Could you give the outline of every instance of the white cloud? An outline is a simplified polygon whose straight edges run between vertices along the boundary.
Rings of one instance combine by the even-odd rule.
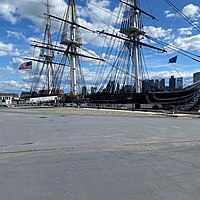
[[[17,81],[12,80],[11,81],[7,81],[3,82],[6,83],[8,87],[13,87],[18,88],[19,87],[19,83],[15,82]]]
[[[12,60],[12,65],[17,66],[15,65],[20,66],[18,65],[22,64],[23,60],[22,58],[14,57]]]
[[[32,83],[33,79],[34,81],[34,76],[24,75],[26,76],[22,77],[22,80],[26,83],[30,83],[28,84]]]
[[[171,28],[166,30],[164,28],[160,27],[157,28],[152,26],[146,26],[145,25],[144,30],[147,34],[148,35],[149,35],[155,38],[165,38],[165,39],[171,35],[172,31],[172,30]]]
[[[44,19],[37,16],[39,16],[44,17],[43,13],[45,13],[46,9],[45,5],[40,2],[42,1],[34,0],[29,1],[21,0],[4,0],[0,5],[0,14],[4,19],[13,24],[17,24],[21,19],[25,18],[31,20],[36,26],[37,27],[33,27],[35,32],[36,31],[40,31],[41,29],[44,25]],[[50,2],[52,6],[51,9],[54,14],[57,13],[63,14],[65,10],[66,2],[63,0],[51,0]]]
[[[8,51],[9,52],[13,50],[13,44],[10,43],[6,44],[0,41],[0,50],[3,51]]]
[[[179,28],[179,30],[178,28],[179,34],[184,35],[192,35],[192,27],[187,27],[189,28]]]
[[[177,16],[175,15],[177,14],[170,12],[172,11],[167,10],[166,12],[165,10],[166,18],[169,18]]]
[[[182,13],[188,17],[192,18],[194,20],[198,18],[200,18],[200,7],[192,4],[190,4],[186,6],[182,9]]]
[[[111,10],[109,9],[111,2],[107,0],[92,0],[86,3],[87,7],[77,6],[79,16],[83,17],[87,17],[87,21],[84,19],[79,19],[80,23],[85,26],[94,30],[105,30],[107,29],[110,30],[114,28],[110,26],[116,22],[116,17],[112,15],[117,15],[120,7],[116,7]],[[42,32],[44,29],[44,19],[36,16],[42,16],[46,11],[45,5],[41,4],[41,2],[37,0],[28,1],[20,0],[4,0],[1,4],[2,10],[6,10],[3,8],[6,7],[8,12],[15,20],[15,24],[21,19],[25,18],[31,20],[36,26],[29,25],[35,31]],[[67,4],[64,0],[51,0],[50,3],[52,5],[51,10],[51,14],[63,18]],[[104,37],[98,37],[90,32],[83,31],[83,37],[85,41],[90,41],[94,39],[93,44],[94,44],[100,47],[103,45]],[[27,40],[23,33],[19,33],[10,31],[7,31],[8,37],[13,37],[17,39],[22,39]],[[52,23],[52,27],[53,31],[59,30],[58,26],[61,23],[55,22],[53,19]],[[10,18],[6,18],[7,21],[11,22]],[[5,52],[1,52],[1,55],[5,55]],[[111,12],[113,14],[107,14]],[[105,22],[107,25],[106,27]],[[17,16],[16,14],[17,11]]]
[[[0,82],[0,87],[2,92],[17,92],[21,93],[21,91],[25,91],[30,90],[30,86],[27,84],[21,83],[14,80],[8,80],[10,81],[6,81]]]
[[[80,53],[84,55],[96,58],[100,58],[99,55],[97,55],[95,51],[91,50],[86,50],[88,51],[81,50]],[[99,61],[99,60],[89,58],[83,57],[82,56],[82,60],[88,64],[91,65],[98,65]]]
[[[0,68],[2,72],[10,74],[14,74],[15,72],[15,70],[11,67],[9,66],[5,66],[7,67],[2,67]]]
[[[2,15],[4,19],[8,21],[13,24],[16,24],[19,19],[19,17],[17,15],[17,8],[11,3],[8,2],[10,1],[3,1],[5,2],[1,2],[0,7],[0,16]]]
[[[182,9],[182,13],[186,16],[192,19],[193,20],[198,20],[200,17],[200,7],[193,4],[189,4],[187,5]],[[177,13],[174,13],[168,10],[166,12],[165,10],[166,18],[170,18],[179,17],[181,16]]]
[[[175,39],[173,45],[181,49],[188,51],[196,51],[200,52],[200,34],[199,34],[197,35],[196,35],[188,37],[179,37]]]
[[[14,48],[14,45],[10,43],[6,44],[1,41],[0,42],[0,56],[4,56],[8,55],[13,56],[19,56],[19,52],[17,48]]]
[[[118,9],[116,7],[113,11],[109,9],[109,6],[111,2],[106,0],[91,0],[89,4],[88,2],[88,9],[92,12],[88,12],[88,13],[90,17],[91,22],[97,27],[102,30],[106,29],[105,28],[105,24],[109,25],[108,26],[112,25],[116,23],[116,17],[112,15],[116,15],[117,17],[117,13]],[[110,13],[112,14],[109,14]]]
[[[22,39],[26,41],[27,41],[27,40],[24,34],[19,32],[7,31],[7,37],[10,38],[14,39],[14,38],[18,40]]]

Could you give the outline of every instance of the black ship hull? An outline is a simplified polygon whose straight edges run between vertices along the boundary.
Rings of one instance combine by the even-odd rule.
[[[89,100],[90,103],[103,104],[152,104],[152,105],[160,107],[164,109],[184,110],[190,110],[199,105],[200,101],[200,83],[196,83],[196,84],[182,90],[178,91],[159,92],[139,93],[104,93],[106,92],[92,94],[88,96]]]

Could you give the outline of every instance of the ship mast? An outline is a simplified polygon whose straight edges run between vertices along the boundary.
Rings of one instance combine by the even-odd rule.
[[[68,11],[66,15],[66,20],[67,20],[71,23],[65,22],[63,29],[62,37],[61,40],[61,44],[66,45],[68,50],[70,50],[69,60],[70,64],[70,94],[75,95],[77,95],[77,89],[78,79],[77,75],[78,71],[78,66],[77,66],[79,62],[78,49],[80,47],[81,43],[77,25],[77,17],[75,4],[75,0],[69,0],[68,9]],[[69,38],[67,35],[69,29]],[[69,53],[69,51],[67,52],[66,50],[66,53]]]
[[[45,32],[46,34],[45,38],[46,36],[47,38],[47,53],[44,55],[46,59],[47,67],[47,74],[48,72],[47,79],[47,89],[50,94],[53,88],[52,84],[53,80],[52,81],[53,77],[53,72],[54,74],[52,62],[53,54],[52,50],[49,49],[52,44],[51,33],[51,23],[49,15],[50,15],[50,7],[49,0],[47,0],[47,23]]]
[[[80,51],[82,45],[81,36],[79,28],[82,28],[89,31],[92,31],[87,28],[79,24],[78,25],[78,21],[76,9],[75,0],[69,0],[64,19],[56,16],[54,16],[49,14],[49,12],[46,14],[48,18],[52,18],[59,21],[63,22],[61,25],[61,35],[60,33],[61,38],[60,42],[61,46],[54,45],[50,45],[49,49],[54,52],[58,52],[61,56],[62,54],[61,62],[63,66],[62,65],[62,69],[64,65],[68,66],[67,71],[69,68],[69,73],[67,77],[69,81],[70,89],[70,94],[73,96],[79,95],[82,88],[82,93],[84,93],[86,87],[83,72],[80,63],[80,57],[83,57],[95,60],[104,61],[106,60],[97,57],[88,55]],[[43,45],[39,44],[38,43],[37,47],[41,47]],[[94,33],[93,29],[92,32]],[[45,41],[44,44],[46,44]]]
[[[45,30],[44,35],[43,42],[41,42],[33,41],[37,44],[32,46],[38,47],[40,48],[40,52],[39,59],[33,59],[29,58],[29,60],[31,60],[35,61],[39,64],[40,63],[42,63],[42,65],[40,68],[38,64],[37,67],[35,71],[35,79],[32,84],[31,88],[31,92],[36,91],[36,89],[39,89],[39,83],[41,80],[41,75],[45,74],[45,79],[46,79],[42,91],[46,90],[48,94],[52,94],[54,89],[54,71],[55,69],[53,65],[54,52],[51,48],[52,46],[51,29],[50,10],[50,5],[49,0],[46,0],[46,3],[42,3],[45,4],[47,11],[46,9],[47,14]]]
[[[121,2],[127,5],[128,7],[125,12],[127,16],[125,16],[124,21],[123,19],[122,26],[120,32],[126,35],[129,40],[132,41],[132,45],[133,44],[129,50],[134,68],[135,88],[136,93],[140,93],[141,91],[140,75],[139,64],[139,45],[143,43],[140,42],[140,36],[144,34],[144,32],[139,29],[139,17],[138,0],[134,0],[133,2],[132,0],[132,4],[127,3],[123,1]],[[131,8],[131,9],[129,8],[130,6]]]
[[[133,32],[133,36],[132,36],[134,41],[135,41],[133,52],[133,61],[135,69],[135,83],[136,93],[140,93],[141,91],[140,81],[139,66],[139,47],[138,43],[139,39],[139,23],[138,19],[139,11],[137,9],[137,2],[138,4],[137,0],[134,0],[134,6],[135,8],[133,14],[133,27],[135,30],[135,32]]]
[[[76,73],[77,69],[76,64],[76,55],[71,54],[71,72],[72,88],[72,94],[76,95],[77,93],[77,86]],[[72,22],[75,23],[77,22],[76,17],[75,7],[74,0],[71,0],[70,3],[72,14]],[[70,29],[71,33],[70,31],[71,36],[71,40],[74,42],[76,42],[76,27],[73,25],[71,25]],[[75,53],[76,51],[77,46],[75,45],[71,45],[71,52]]]

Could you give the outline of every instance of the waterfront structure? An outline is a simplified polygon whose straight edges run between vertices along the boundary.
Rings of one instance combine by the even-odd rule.
[[[18,94],[8,93],[0,93],[0,106],[7,106],[11,105],[14,99],[18,99]]]

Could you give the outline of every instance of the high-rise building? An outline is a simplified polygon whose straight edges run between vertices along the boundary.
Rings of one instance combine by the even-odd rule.
[[[82,94],[86,94],[87,92],[87,87],[84,85],[82,88]]]
[[[149,88],[148,79],[146,79],[142,81],[142,90],[144,93],[149,91]]]
[[[155,81],[155,90],[158,91],[160,90],[160,82],[157,78]]]
[[[150,90],[148,91],[155,91],[155,84],[154,79],[150,79],[152,80],[149,80],[149,84]]]
[[[173,77],[175,76],[171,76],[171,78],[169,78],[169,90],[171,91],[175,90],[176,86],[176,78]]]
[[[94,94],[95,92],[95,91],[94,87],[91,87],[91,94]]]
[[[160,87],[161,91],[164,91],[166,89],[165,86],[165,79],[161,79],[160,82]]]
[[[142,91],[144,92],[148,92],[155,91],[155,83],[153,79],[149,80],[150,79],[146,79],[142,81]]]
[[[200,72],[197,72],[193,74],[193,83],[195,83],[199,81],[200,81]]]
[[[180,89],[179,90],[183,88],[183,77],[178,77],[176,83],[176,89]]]

